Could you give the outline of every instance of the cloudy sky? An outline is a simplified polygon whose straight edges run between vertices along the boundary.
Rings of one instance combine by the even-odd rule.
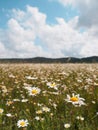
[[[55,58],[62,57],[66,57],[70,56],[75,57],[85,57],[98,55],[98,0],[0,0],[0,58],[28,58],[40,56],[43,57],[50,57]]]

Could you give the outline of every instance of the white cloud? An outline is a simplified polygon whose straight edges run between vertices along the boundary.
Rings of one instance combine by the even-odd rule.
[[[5,47],[4,46],[0,41],[0,55],[2,58],[7,56]]]
[[[69,4],[75,4],[75,0],[57,0],[65,6]],[[76,1],[77,1],[78,0],[76,0]]]
[[[66,5],[70,4],[74,7],[78,9],[80,13],[79,19],[78,26],[91,27],[89,26],[97,25],[98,27],[98,12],[97,14],[98,6],[98,0],[57,0],[65,6],[68,6]]]
[[[8,22],[7,25],[7,29],[3,30],[0,31],[0,48],[1,46],[2,50],[0,53],[0,57],[33,57],[37,56],[52,57],[56,57],[73,56],[80,57],[85,56],[98,55],[97,48],[98,50],[98,39],[95,35],[96,31],[97,33],[98,31],[95,26],[93,26],[87,30],[83,33],[82,33],[76,28],[79,20],[79,17],[77,16],[72,19],[68,22],[67,22],[62,18],[56,18],[58,24],[52,25],[47,24],[46,20],[47,16],[39,11],[37,7],[26,6],[26,11],[25,11],[13,9],[11,12],[11,17]],[[40,39],[40,43],[37,43],[36,40],[38,38]]]

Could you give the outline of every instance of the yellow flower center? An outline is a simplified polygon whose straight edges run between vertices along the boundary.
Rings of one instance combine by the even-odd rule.
[[[53,87],[55,87],[55,83],[54,83],[50,85]]]
[[[77,102],[79,99],[76,97],[72,97],[71,96],[70,101],[75,102]]]
[[[39,92],[36,90],[32,90],[32,94],[37,94]]]
[[[9,105],[13,103],[14,102],[10,101],[8,103]]]
[[[25,126],[25,122],[21,122],[20,124],[22,127]]]
[[[35,113],[40,114],[42,114],[42,112],[43,111],[39,110]]]

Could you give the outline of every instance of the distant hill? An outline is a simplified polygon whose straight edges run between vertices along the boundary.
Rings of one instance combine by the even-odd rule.
[[[78,58],[73,57],[61,58],[48,58],[42,57],[28,58],[20,59],[22,58],[18,59],[17,58],[11,59],[0,59],[0,63],[98,63],[98,56],[92,56],[92,57]]]

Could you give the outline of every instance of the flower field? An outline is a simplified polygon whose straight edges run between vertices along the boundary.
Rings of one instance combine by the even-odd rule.
[[[98,130],[98,64],[0,64],[0,130],[67,130]]]

